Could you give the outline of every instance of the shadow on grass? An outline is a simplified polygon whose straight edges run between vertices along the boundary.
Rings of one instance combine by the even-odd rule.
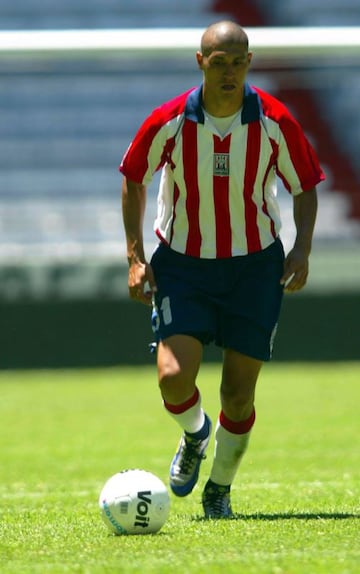
[[[295,519],[298,520],[336,520],[359,519],[360,515],[351,513],[335,513],[337,512],[329,513],[324,512],[314,513],[295,513],[289,512],[287,513],[264,513],[242,514],[235,513],[232,517],[226,520],[257,521],[268,521],[291,520]],[[203,521],[207,521],[206,517],[201,517],[197,516],[192,519],[199,522]]]

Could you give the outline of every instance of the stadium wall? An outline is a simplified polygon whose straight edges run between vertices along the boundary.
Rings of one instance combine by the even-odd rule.
[[[0,301],[0,369],[56,368],[87,367],[147,364],[156,361],[147,348],[152,339],[149,317],[150,310],[143,306],[124,299],[108,300],[99,297],[91,299],[61,300],[57,299],[39,300],[19,300],[15,302]],[[358,322],[360,315],[360,293],[304,294],[286,296],[274,350],[274,361],[335,361],[360,359],[360,332]],[[212,346],[205,351],[205,361],[213,362],[220,359],[220,351]]]

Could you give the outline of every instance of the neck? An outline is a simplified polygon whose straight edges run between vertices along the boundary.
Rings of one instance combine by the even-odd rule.
[[[215,117],[225,117],[233,115],[241,109],[243,102],[243,93],[240,98],[238,94],[234,97],[226,98],[222,97],[218,99],[216,97],[208,95],[205,89],[203,91],[203,106],[206,111],[211,115]]]

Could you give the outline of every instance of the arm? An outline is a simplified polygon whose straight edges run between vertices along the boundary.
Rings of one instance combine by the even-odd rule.
[[[316,219],[317,207],[317,195],[315,187],[310,190],[302,193],[294,197],[294,218],[296,229],[296,237],[293,248],[288,254],[285,260],[284,267],[284,272],[280,282],[285,286],[285,292],[293,292],[301,289],[306,284],[309,268],[309,257],[311,249],[313,233]]]
[[[151,267],[146,261],[143,242],[143,222],[146,204],[146,186],[129,180],[124,177],[122,187],[122,206],[123,220],[125,231],[127,247],[127,255],[129,267],[128,284],[129,292],[129,296],[133,299],[148,305],[151,304],[152,296],[152,292],[156,290],[156,287]],[[150,286],[150,291],[144,289],[147,281]]]

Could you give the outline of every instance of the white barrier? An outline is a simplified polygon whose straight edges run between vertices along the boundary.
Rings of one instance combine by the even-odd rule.
[[[113,52],[119,53],[143,51],[162,54],[166,51],[179,52],[197,50],[204,29],[194,28],[159,28],[137,29],[59,30],[0,31],[0,55],[15,54],[26,52],[32,55],[59,52],[84,53],[93,52],[98,54]],[[360,27],[346,27],[264,28],[247,28],[251,46],[257,57],[266,60],[275,59],[308,58],[327,58],[358,57],[360,53]]]

